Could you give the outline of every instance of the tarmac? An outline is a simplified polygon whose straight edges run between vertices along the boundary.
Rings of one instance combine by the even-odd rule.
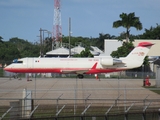
[[[145,99],[160,100],[160,95],[151,91],[150,90],[143,87],[143,80],[141,79],[103,79],[97,80],[93,78],[92,79],[86,78],[82,79],[74,78],[30,78],[30,80],[27,80],[27,78],[22,78],[21,80],[12,78],[0,78],[0,106],[3,105],[9,105],[11,100],[12,101],[22,99],[24,89],[32,92],[32,99],[36,99],[37,103],[46,104],[51,102],[52,103],[56,103],[58,99],[60,103],[70,104],[75,102],[75,98],[77,100],[76,103],[82,103],[86,100],[91,100],[95,99],[97,103],[101,100],[106,103],[106,99],[112,101],[118,99],[124,99],[122,100],[128,99],[132,100],[133,99],[139,99],[143,100]],[[155,84],[155,79],[151,79],[150,81],[152,86],[156,85]]]

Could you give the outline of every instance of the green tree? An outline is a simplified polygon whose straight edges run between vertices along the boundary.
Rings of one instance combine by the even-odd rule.
[[[92,40],[90,41],[95,43],[93,45],[97,46],[99,49],[104,50],[104,40],[107,39],[113,39],[116,37],[109,34],[107,34],[99,33],[99,38],[94,39],[93,37]]]
[[[11,38],[9,41],[9,43],[13,45],[17,48],[20,53],[20,56],[23,57],[38,57],[40,54],[40,46],[38,45],[34,45],[36,44],[31,43],[26,40],[15,37],[16,38]]]
[[[123,13],[119,15],[121,16],[118,16],[122,19],[120,20],[116,20],[118,21],[113,22],[113,28],[123,27],[126,28],[126,34],[125,32],[126,36],[126,41],[128,42],[129,41],[130,29],[132,27],[136,28],[138,30],[142,30],[143,26],[142,28],[142,23],[140,22],[139,17],[135,17],[135,13],[134,12],[132,13],[128,13],[130,14]]]
[[[122,46],[117,48],[117,50],[112,52],[111,55],[112,57],[117,58],[122,57],[126,57],[134,48],[134,46],[132,42],[123,42],[123,45]]]
[[[79,54],[74,55],[73,57],[93,57],[93,55],[91,53],[89,48],[87,47],[86,46],[85,50],[81,51],[81,53]]]
[[[151,25],[150,29],[145,29],[145,32],[139,37],[142,39],[160,39],[160,25],[156,24],[158,25],[156,27],[152,27]]]
[[[20,58],[21,56],[20,57],[20,52],[19,51],[15,45],[11,44],[8,42],[0,42],[0,62],[3,64],[7,63],[6,64],[12,63],[11,62],[12,60],[16,58]]]

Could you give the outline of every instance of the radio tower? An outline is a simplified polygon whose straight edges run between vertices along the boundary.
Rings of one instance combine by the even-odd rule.
[[[61,9],[60,0],[54,0],[54,15],[53,28],[53,32],[52,36],[53,40],[53,44],[52,49],[55,48],[61,47],[62,41],[62,35],[61,20]]]

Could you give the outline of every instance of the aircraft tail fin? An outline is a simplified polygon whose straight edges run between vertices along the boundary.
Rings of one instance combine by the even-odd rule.
[[[155,45],[153,43],[147,42],[142,42],[140,43],[139,43],[137,47],[136,47],[127,55],[126,59],[130,59],[134,60],[134,59],[139,61],[143,61],[146,56],[148,53],[152,45]]]

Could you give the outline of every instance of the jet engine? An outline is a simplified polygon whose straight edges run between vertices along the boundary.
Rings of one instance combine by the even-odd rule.
[[[118,59],[108,58],[102,58],[100,62],[101,65],[106,66],[112,66],[116,64],[121,64],[122,62],[122,61]]]

